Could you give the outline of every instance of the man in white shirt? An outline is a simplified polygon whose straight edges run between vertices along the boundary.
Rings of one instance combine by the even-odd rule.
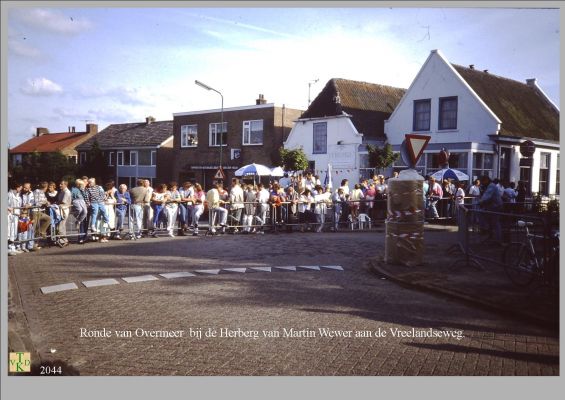
[[[241,225],[241,219],[242,213],[244,206],[244,194],[242,189],[239,183],[239,179],[233,177],[232,182],[232,187],[230,191],[230,195],[229,199],[230,203],[230,214],[232,218],[230,224],[235,226],[234,232],[238,232],[237,226]]]
[[[341,189],[343,191],[343,195],[347,197],[350,194],[349,183],[347,179],[343,179],[341,182],[341,186],[337,189]]]
[[[22,185],[18,183],[11,183],[8,195],[8,200],[7,204],[8,208],[8,231],[9,255],[15,255],[21,252],[20,245],[14,243],[18,238],[18,223],[21,210],[22,201],[19,195],[22,188]]]
[[[266,217],[269,206],[270,193],[264,186],[261,182],[258,186],[259,190],[257,194],[257,202],[259,203],[258,216],[256,216],[260,226],[263,226],[266,222]]]
[[[228,211],[223,207],[224,201],[221,199],[220,192],[222,189],[222,183],[215,183],[212,188],[212,189],[207,192],[206,197],[208,204],[209,209],[212,214],[210,218],[210,233],[215,233],[216,232],[214,224],[215,224],[215,217],[217,214],[221,229],[221,233],[225,233]]]

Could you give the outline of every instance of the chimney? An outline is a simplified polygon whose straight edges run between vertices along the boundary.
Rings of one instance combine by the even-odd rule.
[[[72,126],[72,133],[75,133],[75,126]]]
[[[536,78],[532,78],[530,79],[526,79],[526,82],[528,86],[532,87],[536,87],[537,85],[537,80]]]
[[[470,64],[469,67],[471,70],[474,70],[474,64]]]
[[[86,124],[86,133],[89,134],[94,134],[98,133],[98,128],[97,124]]]
[[[37,128],[36,129],[36,135],[37,137],[41,136],[45,134],[49,134],[49,130],[47,128],[39,127]]]
[[[149,125],[154,122],[155,122],[155,118],[151,116],[147,116],[149,117],[146,117],[146,124]]]
[[[265,99],[263,94],[259,94],[258,97],[258,99],[256,99],[256,105],[266,104],[267,103],[266,99]]]
[[[71,133],[71,126],[68,126],[68,132]]]
[[[482,71],[485,73],[489,73],[487,72],[490,70],[486,69]]]

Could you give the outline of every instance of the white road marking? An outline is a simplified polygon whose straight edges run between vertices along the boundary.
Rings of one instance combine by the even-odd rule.
[[[75,289],[78,289],[78,286],[74,283],[67,283],[63,284],[55,285],[52,286],[42,287],[41,290],[43,294],[53,293],[63,291]]]
[[[82,281],[82,283],[85,287],[89,288],[90,287],[94,287],[110,285],[119,284],[119,283],[116,279],[110,278],[108,279],[93,280],[87,281]]]
[[[128,283],[132,283],[141,282],[158,280],[158,278],[152,275],[141,275],[143,276],[126,277],[120,278],[122,279]]]

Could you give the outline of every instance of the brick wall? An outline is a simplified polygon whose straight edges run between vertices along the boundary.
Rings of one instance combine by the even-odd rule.
[[[256,108],[224,112],[223,120],[227,123],[227,146],[223,147],[223,160],[222,164],[229,180],[233,177],[233,172],[238,168],[252,162],[269,166],[273,166],[278,150],[288,135],[292,127],[292,121],[300,116],[301,111],[287,108],[270,106],[271,107],[260,106]],[[174,133],[172,172],[172,178],[181,181],[189,179],[203,183],[206,189],[212,182],[213,178],[219,164],[220,146],[209,146],[209,123],[220,123],[221,119],[220,112],[191,115],[174,117],[173,127]],[[260,120],[263,119],[263,145],[243,145],[243,122],[250,120]],[[198,147],[181,148],[181,125],[197,125]],[[241,149],[240,159],[231,160],[231,149]],[[213,167],[209,169],[200,169],[203,167]]]

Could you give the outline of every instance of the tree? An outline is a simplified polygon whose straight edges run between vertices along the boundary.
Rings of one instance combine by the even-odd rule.
[[[11,170],[12,179],[21,182],[27,182],[36,183],[42,181],[58,181],[62,179],[70,180],[74,180],[77,171],[77,167],[76,163],[60,152],[46,153],[41,153],[36,152],[28,154],[23,157],[22,164],[15,167]]]
[[[390,167],[398,158],[400,154],[392,152],[392,147],[389,143],[385,143],[384,147],[380,148],[376,146],[369,144],[366,147],[369,154],[369,165],[377,170],[377,173],[379,173],[384,169]]]
[[[80,170],[80,174],[96,178],[96,182],[105,182],[110,179],[114,176],[112,168],[107,165],[108,163],[97,141],[95,140],[92,145],[86,156],[86,162],[81,166]]]
[[[291,150],[285,149],[282,146],[279,150],[279,153],[282,165],[285,170],[294,171],[303,171],[307,169],[309,164],[308,159],[302,148],[295,149]]]

